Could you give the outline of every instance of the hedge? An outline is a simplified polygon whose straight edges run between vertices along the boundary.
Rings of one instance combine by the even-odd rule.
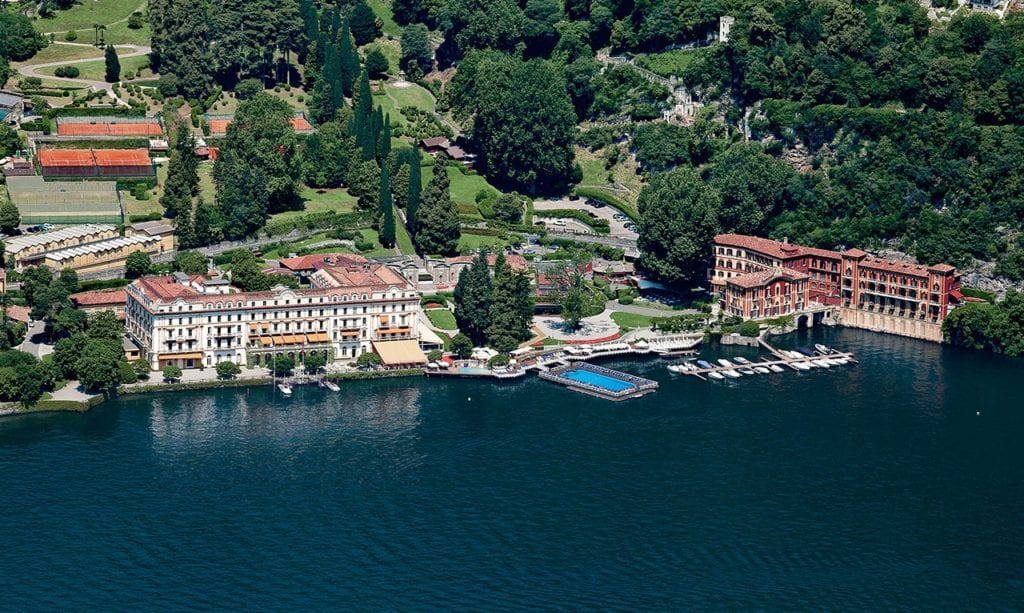
[[[129,222],[134,223],[152,221],[158,221],[162,219],[162,214],[158,212],[151,212],[153,213],[139,214],[134,214],[129,216]]]
[[[425,374],[425,370],[418,368],[411,368],[409,369],[377,370],[355,371],[327,374],[326,379],[334,381],[357,380],[362,380],[386,378],[421,376]]]

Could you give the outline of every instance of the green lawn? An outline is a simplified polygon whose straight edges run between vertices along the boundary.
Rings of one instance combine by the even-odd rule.
[[[386,0],[368,0],[368,5],[382,22],[382,29],[385,34],[397,39],[401,34],[401,27],[394,21],[390,3]]]
[[[99,81],[103,81],[105,76],[105,60],[96,60],[98,61],[86,62],[72,65],[79,69],[80,73],[78,78]],[[143,55],[125,58],[120,58],[121,68],[121,75],[129,71],[133,72],[142,67],[149,65],[149,56]],[[58,67],[39,68],[39,72],[43,74],[53,75]]]
[[[447,309],[430,309],[424,311],[428,318],[434,326],[446,330],[457,330],[457,326],[455,318],[452,312]]]
[[[303,186],[300,191],[300,196],[304,202],[304,208],[300,210],[280,212],[271,216],[271,221],[295,218],[309,213],[332,210],[338,213],[345,213],[353,211],[356,205],[357,199],[349,194],[346,190],[341,188],[317,189]],[[203,182],[201,173],[201,186]]]
[[[68,61],[92,58],[102,60],[104,56],[104,51],[93,47],[85,47],[74,45],[50,44],[26,61],[11,63],[14,67],[39,64],[60,61]],[[89,35],[87,40],[80,34],[77,42],[92,43],[92,31],[90,28]]]
[[[396,212],[396,240],[399,248],[403,254],[410,255],[415,254],[415,248],[406,227],[400,220]]]
[[[621,328],[635,329],[636,328],[649,327],[654,318],[649,316],[623,312],[613,312],[610,316],[613,321]]]
[[[476,251],[485,246],[490,247],[502,247],[507,243],[500,238],[493,236],[487,236],[471,234],[462,234],[458,246],[458,251],[462,253]]]
[[[83,38],[84,31],[88,30],[90,41],[92,36],[92,24],[96,23],[108,25],[121,20],[125,20],[136,10],[145,11],[146,2],[139,0],[84,0],[68,9],[55,11],[54,17],[37,20],[35,26],[41,32],[51,32],[73,30],[77,30],[81,41],[86,42]]]
[[[108,26],[104,33],[104,42],[111,44],[126,44],[149,45],[151,38],[151,34],[148,22],[144,23],[142,28],[136,29],[130,29],[125,21],[120,23]],[[94,34],[90,25],[88,31],[78,31],[79,37],[78,42],[89,42],[94,40]]]
[[[162,213],[163,209],[159,203],[159,199],[162,194],[163,187],[167,177],[167,162],[157,166],[157,188],[150,191],[150,199],[142,201],[135,199],[129,191],[122,190],[120,193],[125,205],[128,215],[143,214],[158,212]]]
[[[382,38],[363,47],[364,57],[375,49],[382,52],[388,62],[388,69],[387,74],[394,77],[398,75],[401,50],[399,40],[390,40]]]
[[[392,256],[396,254],[393,248],[386,248],[380,245],[378,232],[370,228],[366,228],[364,229],[360,229],[359,231],[365,240],[375,244],[376,246],[373,250],[366,252],[361,252],[365,257],[386,256]]]
[[[476,206],[475,195],[482,189],[490,190],[496,193],[501,193],[497,189],[490,185],[482,175],[465,175],[457,168],[453,166],[446,167],[449,177],[452,200],[459,205],[467,205]],[[434,166],[423,167],[421,176],[424,187],[428,184],[433,176]]]
[[[394,84],[386,84],[385,89],[388,94],[397,101],[399,107],[405,107],[409,106],[418,108],[433,113],[437,107],[433,96],[427,89],[410,82],[407,86],[400,87]]]

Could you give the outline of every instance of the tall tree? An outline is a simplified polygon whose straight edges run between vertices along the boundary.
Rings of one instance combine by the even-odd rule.
[[[381,35],[381,26],[380,21],[376,16],[371,8],[364,1],[359,0],[352,9],[349,20],[352,34],[357,45],[361,46],[373,41]]]
[[[179,123],[170,157],[168,175],[160,201],[167,217],[174,218],[183,210],[186,214],[191,210],[192,198],[199,192],[198,161],[194,153],[195,141],[190,128],[185,123]]]
[[[121,67],[116,50],[113,45],[108,45],[105,51],[105,80],[109,83],[114,83],[121,80],[120,74],[121,70]]]
[[[381,244],[385,247],[394,247],[396,240],[396,233],[394,211],[388,165],[384,164],[381,168],[380,175],[380,186],[379,190],[378,203],[380,211],[380,226],[379,239]]]
[[[350,30],[349,21],[347,17],[341,24],[338,39],[339,76],[344,96],[351,97],[356,82],[359,77],[360,69],[359,57]]]
[[[236,163],[243,164],[261,176],[266,192],[266,200],[269,211],[280,211],[294,208],[298,202],[298,181],[301,171],[297,149],[297,138],[291,126],[292,108],[283,100],[263,92],[240,104],[228,129],[222,153],[231,153]]]
[[[423,255],[439,254],[444,255],[452,255],[457,251],[460,235],[460,223],[458,210],[451,198],[449,189],[450,181],[442,156],[435,165],[433,175],[424,192],[421,205],[416,209],[416,246]]]
[[[413,147],[410,154],[410,160],[406,207],[406,211],[407,227],[410,234],[415,236],[418,228],[417,221],[420,198],[422,189],[421,166],[421,155],[417,147]]]
[[[523,318],[526,311],[522,303],[524,299],[529,300],[529,295],[523,296],[522,291],[523,279],[516,279],[521,276],[513,271],[506,261],[503,252],[499,251],[495,261],[491,300],[486,331],[488,345],[497,350],[506,353],[516,348],[521,341],[530,338],[529,319]]]
[[[667,173],[655,174],[641,192],[638,203],[640,213],[638,247],[641,253],[640,264],[656,277],[668,283],[681,283],[687,281],[702,281],[705,275],[705,263],[713,237],[719,231],[718,218],[720,197],[714,189],[705,184],[698,173],[690,168],[680,168]]]
[[[433,65],[434,52],[429,37],[429,31],[426,26],[420,23],[407,25],[403,30],[400,39],[401,53],[399,67],[412,79],[417,79],[430,71]]]
[[[490,274],[485,252],[479,252],[473,260],[472,264],[461,273],[455,288],[453,297],[455,306],[454,314],[459,330],[471,337],[475,343],[482,343],[485,331],[489,324],[492,287]]]
[[[217,206],[224,221],[223,231],[225,238],[235,240],[251,235],[265,224],[267,216],[269,194],[265,177],[260,169],[249,166],[232,152],[224,152],[219,156],[214,169],[214,178],[217,188]]]

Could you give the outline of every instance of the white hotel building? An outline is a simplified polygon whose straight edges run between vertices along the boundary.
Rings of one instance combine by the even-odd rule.
[[[286,355],[301,363],[307,354],[318,353],[325,355],[328,362],[351,362],[364,352],[377,351],[387,367],[419,365],[426,361],[418,343],[419,294],[401,275],[381,264],[365,264],[357,266],[330,266],[316,271],[311,278],[311,288],[291,289],[280,286],[264,292],[239,292],[225,280],[183,275],[141,278],[127,287],[126,332],[143,349],[142,354],[154,370],[171,364],[184,368],[211,367],[224,360],[247,366],[265,366],[274,354]]]

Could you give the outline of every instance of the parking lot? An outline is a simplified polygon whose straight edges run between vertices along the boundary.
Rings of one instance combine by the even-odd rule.
[[[538,200],[534,202],[534,210],[546,210],[571,209],[583,211],[596,217],[608,220],[612,237],[632,240],[636,240],[637,234],[634,229],[627,228],[626,225],[630,223],[629,219],[615,208],[597,203],[597,206],[588,203],[583,199],[571,200],[565,198],[554,200]],[[569,230],[578,229],[590,231],[589,227],[579,221],[567,218],[564,226],[556,226],[553,222],[558,218],[536,218],[535,221],[544,221],[548,227]]]

